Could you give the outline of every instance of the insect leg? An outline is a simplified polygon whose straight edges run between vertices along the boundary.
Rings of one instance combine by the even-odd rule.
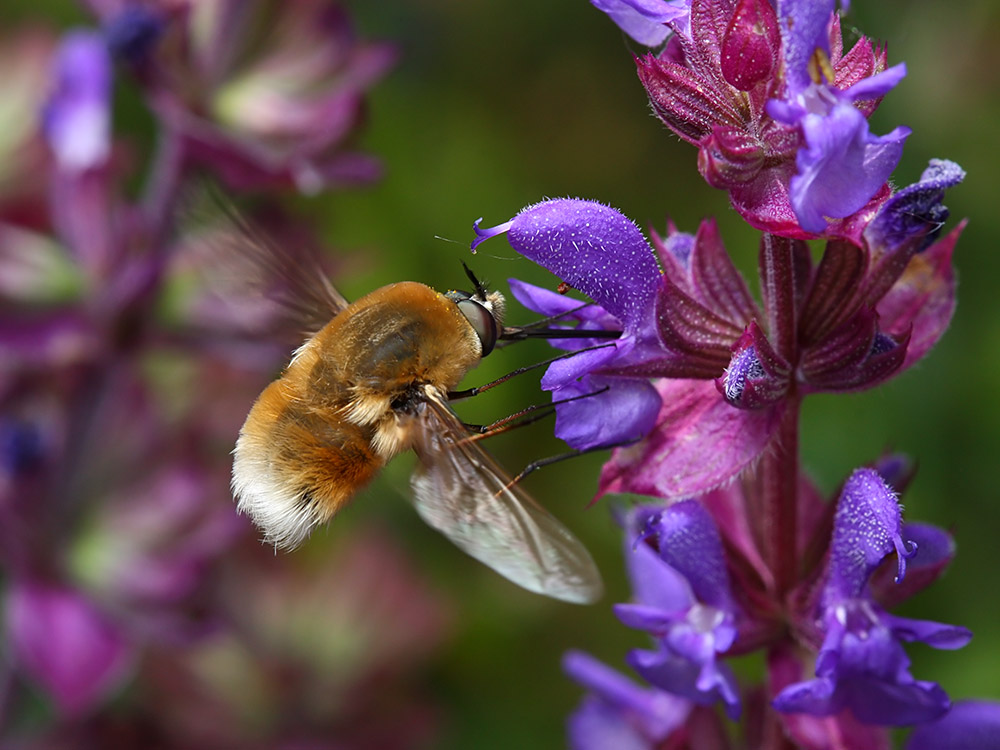
[[[447,399],[451,401],[472,397],[499,385],[517,376],[548,365],[560,360],[571,357],[583,352],[614,346],[613,343],[595,345],[565,353],[543,361],[519,368],[495,380],[480,386],[460,391],[452,391],[447,394]]]

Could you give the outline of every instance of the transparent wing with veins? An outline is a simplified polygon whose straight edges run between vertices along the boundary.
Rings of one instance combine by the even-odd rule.
[[[563,525],[516,485],[510,486],[511,479],[476,442],[469,441],[467,432],[440,392],[426,385],[426,397],[417,420],[414,449],[422,463],[412,477],[413,502],[423,520],[446,536],[461,549],[515,583],[530,591],[573,603],[592,603],[600,597],[603,589],[599,573],[588,551]]]

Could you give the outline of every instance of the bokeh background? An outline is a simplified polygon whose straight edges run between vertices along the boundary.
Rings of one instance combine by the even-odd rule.
[[[696,150],[674,138],[649,112],[630,57],[634,50],[613,24],[583,0],[468,2],[464,0],[359,0],[348,4],[363,36],[396,42],[402,55],[394,71],[372,90],[363,146],[385,162],[385,179],[367,190],[280,199],[304,221],[316,222],[343,269],[334,282],[351,299],[390,281],[412,279],[440,288],[463,287],[462,259],[502,291],[509,276],[549,284],[545,273],[518,258],[502,240],[487,242],[473,259],[467,251],[475,218],[490,227],[543,197],[578,196],[608,201],[644,226],[664,228],[667,215],[689,232],[703,216],[717,215],[725,242],[742,269],[755,269],[757,239],[730,209],[726,197],[703,183],[695,170]],[[894,178],[902,186],[916,180],[930,157],[952,158],[968,170],[967,180],[946,196],[954,219],[971,218],[956,255],[960,282],[958,312],[946,337],[923,363],[883,387],[861,395],[811,397],[804,411],[803,457],[821,487],[831,492],[848,472],[890,448],[915,456],[920,472],[904,498],[907,517],[949,527],[958,541],[958,557],[943,580],[904,606],[904,614],[966,625],[976,637],[959,653],[910,648],[914,676],[940,682],[954,698],[1000,696],[1000,590],[994,582],[1000,525],[1000,294],[997,123],[1000,119],[1000,10],[994,1],[856,0],[843,26],[848,40],[856,29],[889,42],[890,63],[906,60],[909,74],[871,119],[877,134],[904,123],[914,129]],[[565,649],[582,648],[615,665],[644,638],[617,624],[609,604],[627,599],[619,536],[605,500],[589,508],[602,458],[596,454],[546,468],[527,479],[527,488],[579,535],[597,558],[609,590],[603,603],[583,609],[524,593],[470,560],[420,523],[405,500],[412,459],[398,458],[362,496],[297,554],[313,572],[347,564],[335,552],[375,532],[432,592],[445,624],[406,685],[411,695],[432,706],[433,748],[549,748],[563,745],[563,721],[581,694],[559,671]],[[511,471],[563,449],[545,422],[492,440],[491,449]],[[0,7],[0,26],[11,31],[28,22],[64,28],[89,21],[71,2],[9,0]],[[492,391],[460,409],[469,421],[489,421],[544,399],[530,374]],[[153,142],[152,124],[128,83],[117,89],[115,129],[142,149]],[[499,350],[468,378],[471,386],[548,356],[541,342]],[[302,649],[317,648],[322,635],[350,643],[349,618],[302,630]],[[532,316],[514,305],[509,321],[526,323]],[[752,676],[760,664],[746,663],[739,668]],[[394,618],[391,606],[376,616]]]

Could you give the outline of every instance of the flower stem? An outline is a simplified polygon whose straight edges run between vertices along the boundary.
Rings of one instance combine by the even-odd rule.
[[[801,398],[798,394],[790,394],[785,406],[778,432],[768,452],[763,458],[759,468],[764,512],[765,558],[771,570],[777,596],[783,598],[797,580],[798,565],[797,554],[797,514],[798,464],[799,456],[798,433]]]
[[[764,516],[764,555],[772,573],[776,594],[781,600],[797,580],[797,504],[799,445],[799,421],[801,397],[796,391],[793,379],[785,404],[779,429],[759,468],[759,475]],[[762,238],[759,260],[769,335],[777,353],[786,360],[794,371],[798,359],[796,287],[796,253],[801,249],[797,241],[766,234]]]

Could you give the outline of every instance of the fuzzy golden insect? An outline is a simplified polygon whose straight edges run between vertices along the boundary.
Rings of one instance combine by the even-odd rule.
[[[324,280],[302,297],[324,304],[331,318],[296,351],[284,373],[261,393],[242,427],[235,447],[232,486],[239,507],[262,531],[266,541],[282,548],[297,547],[316,526],[328,521],[397,454],[412,449],[420,461],[411,483],[413,501],[421,518],[469,554],[529,591],[572,602],[589,603],[599,598],[602,587],[598,570],[583,545],[557,520],[516,485],[470,435],[450,406],[447,397],[503,334],[504,297],[498,292],[488,292],[476,281],[476,293],[450,292],[445,295],[417,282],[402,282],[385,286],[349,304]],[[295,274],[298,283],[313,276]]]

